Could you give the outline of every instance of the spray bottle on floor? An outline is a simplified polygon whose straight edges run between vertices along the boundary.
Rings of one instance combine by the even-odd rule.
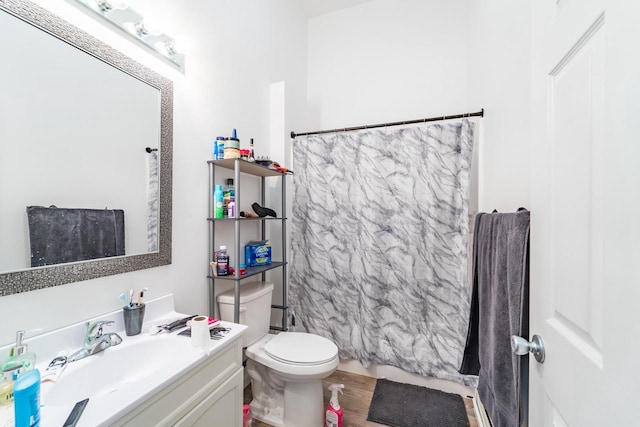
[[[327,407],[326,416],[325,427],[343,427],[343,410],[340,405],[338,399],[338,392],[343,393],[344,385],[342,384],[333,384],[328,387],[332,394],[330,402]]]

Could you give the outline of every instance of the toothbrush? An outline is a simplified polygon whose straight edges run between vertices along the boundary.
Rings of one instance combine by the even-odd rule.
[[[127,308],[131,308],[131,305],[129,301],[124,293],[121,293],[119,297],[125,304],[125,305]]]
[[[139,306],[141,305],[141,301],[144,294],[144,292],[148,291],[148,290],[147,286],[140,291],[140,292],[138,296],[138,301],[137,305]]]
[[[130,307],[133,303],[133,291],[134,293],[133,289],[130,289],[129,296],[129,305]]]

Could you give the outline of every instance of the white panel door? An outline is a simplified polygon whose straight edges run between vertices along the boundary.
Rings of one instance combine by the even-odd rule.
[[[537,0],[532,2],[532,43],[533,120],[531,228],[531,334],[541,335],[546,348],[546,359],[542,365],[530,357],[530,426],[640,426],[640,374],[638,370],[640,353],[640,120],[640,0]]]

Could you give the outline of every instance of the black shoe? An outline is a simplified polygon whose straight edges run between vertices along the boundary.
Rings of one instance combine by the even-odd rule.
[[[277,217],[277,215],[275,211],[269,208],[263,207],[262,207],[257,203],[252,203],[252,208],[256,214],[260,217],[264,217],[268,216]]]

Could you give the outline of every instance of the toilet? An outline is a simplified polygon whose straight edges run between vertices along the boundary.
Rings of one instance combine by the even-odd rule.
[[[251,380],[253,399],[250,405],[253,418],[277,427],[320,427],[324,425],[324,409],[322,380],[334,372],[339,364],[338,348],[331,340],[317,335],[300,332],[283,332],[276,334],[269,334],[271,306],[271,297],[273,290],[273,282],[253,282],[242,285],[240,291],[240,323],[249,326],[243,338],[247,359],[246,370]],[[233,321],[235,300],[233,289],[217,296],[221,320]]]

